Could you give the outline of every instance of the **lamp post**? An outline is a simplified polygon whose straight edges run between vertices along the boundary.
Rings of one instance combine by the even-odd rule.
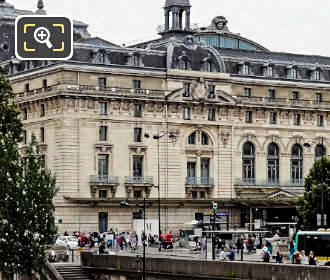
[[[158,219],[159,223],[158,228],[159,250],[160,252],[161,250],[161,241],[160,243],[161,237],[161,215],[160,189],[160,139],[167,135],[167,134],[160,135],[159,132],[157,135],[153,135],[153,139],[156,140],[157,140],[157,165],[158,171],[157,169],[158,175],[158,186],[154,186],[158,188]],[[150,134],[146,133],[144,135],[145,138],[150,138]],[[169,138],[174,139],[175,137],[175,135],[171,134],[170,133]]]
[[[144,229],[142,241],[143,243],[143,280],[146,280],[146,248],[145,250],[146,245],[145,240],[146,242],[146,200],[144,197],[143,206],[140,205],[132,201],[128,200],[126,200],[120,203],[120,206],[123,207],[129,207],[129,203],[131,203],[133,204],[140,209],[144,210],[143,211]]]

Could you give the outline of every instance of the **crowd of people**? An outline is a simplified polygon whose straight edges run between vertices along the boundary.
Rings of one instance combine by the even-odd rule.
[[[134,251],[138,248],[139,237],[141,241],[145,240],[148,247],[154,247],[159,246],[159,239],[157,235],[153,235],[149,234],[144,238],[144,233],[142,232],[140,238],[136,232],[119,232],[116,228],[114,231],[111,227],[107,232],[101,233],[95,232],[87,233],[73,232],[71,235],[77,237],[78,241],[78,246],[82,248],[83,247],[95,248],[95,247],[99,248],[99,253],[104,253],[106,249],[115,249],[117,248],[122,251],[123,249]],[[69,236],[67,230],[63,235],[65,236]],[[57,238],[60,236],[58,233]]]

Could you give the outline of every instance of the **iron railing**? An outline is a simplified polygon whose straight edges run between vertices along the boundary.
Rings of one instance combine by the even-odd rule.
[[[205,186],[213,186],[214,184],[214,178],[212,177],[186,177],[186,185],[190,185]]]
[[[244,179],[240,178],[239,178],[235,180],[235,186],[254,186],[269,187],[276,186],[281,187],[296,186],[300,187],[304,186],[304,179],[292,179],[288,181],[282,181],[279,179],[267,179],[263,180],[251,178]]]
[[[130,176],[126,176],[125,179],[125,184],[140,185],[153,185],[153,177],[151,176],[144,177]]]
[[[92,175],[94,176],[90,176],[90,183],[95,184],[100,184],[104,185],[111,184],[119,184],[119,177],[117,176],[96,176]]]

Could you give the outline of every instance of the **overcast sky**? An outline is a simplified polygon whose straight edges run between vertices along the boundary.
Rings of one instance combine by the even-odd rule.
[[[329,33],[330,19],[329,15],[330,7],[330,0],[313,1],[309,0],[190,0],[192,5],[191,18],[191,23],[197,23],[201,26],[209,25],[214,16],[222,15],[227,18],[230,31],[238,33],[247,38],[253,40],[271,50],[276,51],[330,56],[330,38]],[[127,43],[136,40],[145,40],[157,34],[156,27],[164,22],[164,16],[162,8],[166,0],[44,0],[45,8],[49,14],[58,15],[65,15],[75,19],[83,21],[89,24],[89,32],[94,36],[98,36],[117,44]],[[17,8],[22,9],[36,10],[37,0],[6,0]]]

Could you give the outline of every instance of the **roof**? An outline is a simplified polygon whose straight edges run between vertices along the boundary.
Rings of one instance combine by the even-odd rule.
[[[190,1],[188,0],[166,0],[165,7],[176,6],[174,5],[179,6],[190,6]]]
[[[97,37],[93,37],[91,38],[83,38],[76,41],[76,43],[84,44],[85,45],[93,45],[99,47],[112,47],[114,46],[119,47],[119,46],[115,44],[101,38]]]

